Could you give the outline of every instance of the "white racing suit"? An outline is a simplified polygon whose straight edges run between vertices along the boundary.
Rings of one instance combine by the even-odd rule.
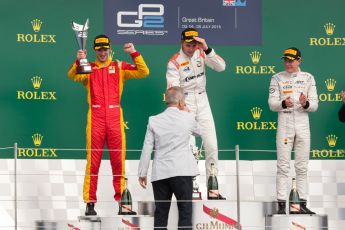
[[[211,163],[214,163],[216,174],[217,172],[218,150],[216,132],[213,118],[206,91],[206,77],[205,72],[206,70],[205,65],[218,72],[225,70],[226,65],[223,59],[215,53],[213,49],[206,55],[202,49],[197,49],[194,53],[192,57],[189,57],[181,50],[170,59],[168,63],[166,76],[167,80],[167,88],[174,86],[178,86],[182,87],[185,93],[186,99],[185,101],[188,108],[195,114],[197,122],[199,123],[201,130],[201,136],[206,153],[205,156],[206,180],[211,172]],[[193,137],[191,143],[195,145],[195,140]]]
[[[277,153],[277,179],[276,184],[278,200],[286,200],[290,190],[287,186],[290,184],[289,176],[291,155],[292,147],[294,147],[295,165],[297,188],[301,199],[306,199],[308,186],[307,179],[308,165],[310,149],[310,133],[308,112],[313,112],[317,110],[318,106],[318,99],[315,80],[311,74],[299,71],[295,73],[289,73],[285,71],[278,73],[272,77],[269,90],[269,106],[272,111],[278,112],[278,126],[276,139]],[[294,106],[291,108],[283,108],[283,101],[289,97],[293,100]],[[307,104],[304,109],[298,100],[302,92],[307,98]]]

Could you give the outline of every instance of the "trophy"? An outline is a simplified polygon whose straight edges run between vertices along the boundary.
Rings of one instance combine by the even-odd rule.
[[[199,186],[197,182],[196,181],[196,177],[197,176],[193,177],[193,188],[192,199],[195,200],[202,200],[201,192],[199,192]],[[199,159],[202,157],[202,144],[199,150],[198,147],[194,146],[191,146],[193,154],[198,164]]]
[[[86,50],[86,45],[87,35],[89,27],[89,20],[87,19],[84,26],[76,23],[72,21],[72,29],[74,30],[77,42],[79,46],[79,49]],[[79,60],[79,65],[77,68],[77,74],[84,74],[91,73],[92,71],[91,66],[88,62],[86,58],[84,58]]]

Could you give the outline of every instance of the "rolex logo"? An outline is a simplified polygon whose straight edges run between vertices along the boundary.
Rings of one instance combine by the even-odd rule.
[[[39,32],[43,23],[42,21],[38,19],[35,19],[31,21],[32,26],[34,31],[37,32]]]
[[[326,138],[328,145],[328,146],[333,149],[326,149],[328,148],[322,149],[314,149],[310,152],[312,152],[312,158],[321,159],[321,158],[332,159],[344,159],[345,157],[345,149],[335,149],[334,147],[336,146],[338,138],[337,136],[333,134],[329,134]]]
[[[261,59],[262,54],[258,51],[253,51],[249,53],[250,59],[251,57],[252,64],[248,65],[236,65],[235,68],[235,73],[239,75],[251,75],[255,76],[264,75],[269,75],[271,76],[276,73],[275,68],[275,66],[262,65],[258,65]]]
[[[326,34],[330,36],[331,35],[333,35],[335,27],[335,25],[331,23],[328,23],[324,25],[325,30]]]
[[[56,43],[56,35],[52,34],[43,34],[39,33],[42,27],[43,22],[39,19],[35,19],[31,21],[32,28],[34,32],[35,33],[18,33],[17,36],[17,42],[30,43]]]
[[[312,46],[345,46],[345,37],[343,36],[339,37],[333,36],[330,35],[334,35],[335,28],[336,26],[332,23],[327,23],[324,25],[324,29],[326,33],[325,37],[310,37],[309,40],[309,45]]]
[[[58,156],[57,149],[51,148],[44,148],[40,147],[42,148],[18,148],[18,157],[25,158],[57,158]],[[43,138],[42,134],[36,133],[32,135],[32,139],[35,146],[37,147],[41,146]]]
[[[252,115],[255,120],[259,120],[261,116],[262,110],[262,109],[258,107],[254,107],[250,110],[252,114]]]
[[[253,107],[250,111],[252,116],[255,121],[238,121],[236,122],[237,126],[236,129],[238,130],[255,131],[259,131],[276,130],[277,128],[277,122],[261,120],[261,121],[257,121],[260,119],[261,119],[261,115],[263,110],[259,107]]]
[[[250,54],[253,64],[258,64],[260,60],[261,56],[261,53],[257,51],[254,51],[250,53]]]
[[[331,78],[324,80],[326,87],[326,88],[328,92],[322,93],[320,93],[318,97],[320,102],[338,102],[342,101],[342,98],[340,93],[336,92],[330,93],[335,90],[336,82],[336,80]]]
[[[38,76],[33,76],[31,79],[31,80],[34,90],[28,91],[22,90],[18,90],[17,93],[17,99],[20,100],[42,100],[47,101],[45,100],[53,101],[57,100],[56,92],[50,91],[43,91],[39,90],[41,86],[43,80],[42,77]]]
[[[40,134],[38,133],[34,133],[32,137],[34,145],[38,147],[39,146],[41,145],[43,138],[44,137]]]
[[[332,134],[331,134],[327,136],[326,139],[329,145],[329,147],[335,147],[338,137]]]
[[[327,79],[325,82],[327,90],[329,91],[333,91],[335,87],[336,83],[336,80],[334,79]]]
[[[31,78],[31,79],[34,89],[39,89],[41,85],[43,79],[42,78],[38,76],[35,76]]]

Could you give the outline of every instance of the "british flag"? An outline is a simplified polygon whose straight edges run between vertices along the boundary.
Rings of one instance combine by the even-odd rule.
[[[235,6],[235,0],[223,0],[223,6]]]

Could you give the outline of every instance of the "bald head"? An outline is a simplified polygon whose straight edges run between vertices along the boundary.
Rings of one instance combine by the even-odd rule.
[[[184,93],[182,88],[180,87],[175,86],[168,89],[167,90],[165,94],[165,98],[167,106],[179,106],[179,104],[183,104],[184,106]]]

